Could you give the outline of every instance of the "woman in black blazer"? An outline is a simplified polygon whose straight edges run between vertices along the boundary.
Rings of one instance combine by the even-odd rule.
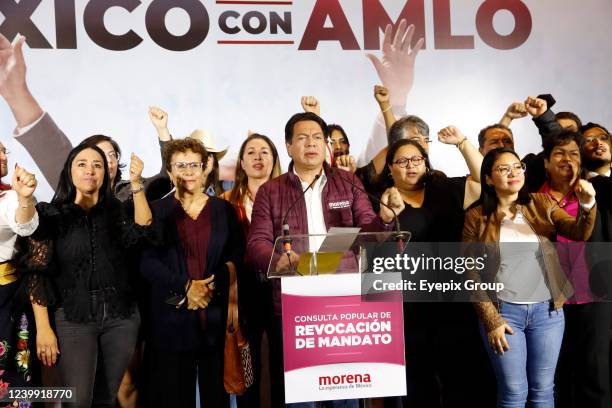
[[[170,141],[164,151],[164,160],[169,175],[176,189],[173,195],[152,203],[154,226],[163,238],[162,246],[145,249],[141,259],[141,273],[151,284],[151,329],[145,360],[148,378],[146,406],[178,406],[193,407],[195,403],[195,381],[197,376],[201,400],[207,406],[222,407],[230,405],[223,383],[223,356],[228,304],[229,274],[227,263],[232,262],[239,272],[244,253],[245,239],[233,206],[222,199],[207,196],[203,191],[203,166],[209,154],[198,140],[188,139]]]

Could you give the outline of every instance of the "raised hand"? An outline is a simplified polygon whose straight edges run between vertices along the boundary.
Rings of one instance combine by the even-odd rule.
[[[396,212],[394,215],[391,210],[385,206],[381,204],[379,215],[382,220],[386,223],[389,223],[395,220],[395,215],[396,214],[398,215],[404,210],[405,206],[404,202],[399,191],[396,187],[391,187],[386,190],[381,197],[381,202],[388,205],[392,209]]]
[[[505,116],[512,120],[522,118],[528,115],[527,109],[524,103],[520,102],[513,102],[507,109],[504,116]]]
[[[390,94],[388,89],[384,86],[379,85],[375,85],[374,90],[374,95],[376,100],[381,106],[384,105],[388,105],[390,102]]]
[[[37,182],[35,176],[24,169],[16,165],[12,178],[12,188],[17,194],[20,200],[18,201],[23,202],[29,200],[32,196],[37,186]]]
[[[142,179],[142,172],[144,168],[144,164],[142,160],[132,152],[130,163],[130,181],[134,184],[140,184]]]
[[[349,155],[343,155],[335,158],[336,167],[340,169],[341,169],[354,173],[356,172],[357,168],[356,162],[353,156]]]
[[[532,117],[536,118],[540,116],[546,112],[548,108],[545,100],[529,96],[524,103],[527,111]]]
[[[438,132],[438,140],[443,143],[447,144],[457,145],[467,138],[463,134],[457,127],[453,126],[449,126],[442,129]]]
[[[414,77],[414,69],[416,58],[424,43],[424,38],[420,38],[412,47],[412,42],[415,30],[414,24],[409,26],[406,20],[402,19],[393,37],[393,25],[386,25],[382,47],[382,59],[377,58],[374,54],[367,54],[384,86],[388,88],[391,92],[391,104],[395,106],[401,106],[405,105],[407,97],[413,85]]]
[[[167,128],[168,124],[168,114],[163,110],[161,108],[152,106],[153,107],[149,107],[148,112],[149,117],[152,123],[157,130]]]
[[[14,46],[9,42],[7,38],[0,34],[0,93],[6,100],[16,96],[21,92],[27,92],[26,77],[26,66],[23,54],[23,45],[26,37],[20,36]]]
[[[320,105],[318,100],[313,96],[302,96],[301,99],[301,105],[305,112],[309,112],[314,113],[319,116],[320,116]]]
[[[578,198],[580,203],[584,205],[587,205],[592,203],[594,199],[596,194],[595,190],[593,186],[589,181],[582,179],[577,181],[574,190]]]

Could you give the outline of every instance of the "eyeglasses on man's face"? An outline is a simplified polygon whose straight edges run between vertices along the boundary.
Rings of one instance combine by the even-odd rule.
[[[394,164],[402,168],[407,168],[409,163],[412,163],[412,166],[416,167],[421,165],[424,161],[425,160],[423,156],[415,156],[417,155],[410,157],[402,157],[394,161],[393,164]]]
[[[609,135],[605,133],[601,133],[603,134],[594,135],[587,137],[584,138],[583,141],[584,144],[589,144],[602,142],[605,143],[610,143],[610,135]]]
[[[507,164],[498,166],[494,169],[499,175],[504,176],[509,176],[512,172],[512,174],[519,175],[524,173],[526,169],[526,167],[525,163],[520,162],[522,163]]]

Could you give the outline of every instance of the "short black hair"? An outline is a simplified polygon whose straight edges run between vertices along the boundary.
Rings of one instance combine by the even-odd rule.
[[[329,134],[328,130],[328,126],[324,120],[319,116],[314,113],[310,112],[301,112],[295,114],[290,118],[286,124],[285,129],[285,142],[290,144],[292,141],[293,133],[295,124],[302,121],[313,121],[319,124],[322,130],[325,137],[327,138]]]
[[[550,156],[554,148],[558,146],[563,146],[568,144],[574,141],[580,149],[581,146],[582,138],[581,134],[568,129],[569,130],[564,130],[554,134],[545,139],[543,146],[543,151],[545,159],[550,159]]]
[[[574,121],[577,125],[577,129],[581,129],[583,125],[581,119],[575,114],[571,112],[559,112],[555,114],[555,116],[556,120],[565,119]]]
[[[389,131],[388,138],[388,145],[391,146],[396,142],[400,140],[405,138],[405,130],[413,127],[417,129],[418,133],[426,137],[429,137],[429,127],[425,121],[419,117],[414,115],[409,115],[399,119],[394,123]]]
[[[331,137],[332,132],[335,130],[340,132],[345,140],[347,145],[350,146],[350,143],[347,135],[345,131],[340,125],[336,124],[330,124],[326,127],[328,128],[329,137]]]
[[[600,128],[605,131],[606,134],[610,135],[610,132],[603,126],[596,123],[590,122],[586,123],[588,124],[579,127],[581,133],[583,134],[587,131],[594,128]]]
[[[513,139],[514,139],[513,133],[511,129],[508,127],[502,124],[497,123],[485,127],[485,128],[481,129],[478,135],[478,139],[479,147],[483,149],[485,141],[486,135],[486,134],[489,130],[496,129],[502,129],[508,131]]]

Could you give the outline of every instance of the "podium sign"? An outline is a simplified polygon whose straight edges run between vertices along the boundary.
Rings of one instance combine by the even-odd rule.
[[[406,388],[402,298],[401,294],[388,301],[362,301],[360,274],[346,274],[285,277],[281,279],[282,295],[283,343],[285,378],[285,403],[328,400],[365,398],[406,395]]]

